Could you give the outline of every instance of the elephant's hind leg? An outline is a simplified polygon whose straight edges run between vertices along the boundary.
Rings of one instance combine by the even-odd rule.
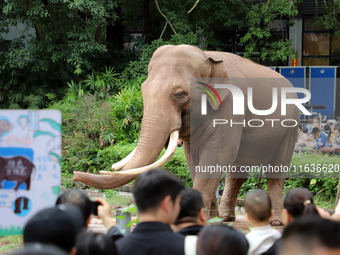
[[[271,199],[272,204],[273,216],[270,221],[272,226],[279,226],[284,224],[281,217],[282,207],[282,193],[285,179],[286,175],[284,172],[272,173],[266,173],[267,181],[268,193]],[[292,129],[288,135],[283,139],[273,158],[271,159],[270,164],[272,166],[280,166],[280,165],[284,166],[289,167],[293,152],[295,143],[295,138],[296,130]],[[290,137],[289,135],[293,136],[294,138]]]
[[[285,179],[284,177],[282,178],[267,178],[267,182],[268,192],[269,196],[271,199],[273,214],[272,218],[270,220],[271,225],[274,226],[279,226],[283,225],[283,222],[281,217],[282,205],[282,192]]]
[[[25,180],[26,186],[26,190],[30,190],[31,178],[31,176],[30,176]]]
[[[28,198],[24,197],[23,200],[24,200],[24,204],[23,209],[27,210],[28,209],[28,205],[29,201]]]

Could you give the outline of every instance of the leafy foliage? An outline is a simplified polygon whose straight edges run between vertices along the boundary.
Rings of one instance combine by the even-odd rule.
[[[146,45],[142,48],[140,52],[139,59],[134,61],[131,61],[126,69],[122,72],[121,79],[123,82],[132,79],[136,79],[147,76],[147,68],[151,58],[156,49],[164,45],[172,44],[173,45],[188,44],[193,45],[197,45],[198,42],[197,35],[191,32],[186,34],[182,34],[172,35],[170,40],[166,41],[162,39],[158,39],[153,41],[150,45]]]
[[[118,74],[114,72],[113,68],[109,67],[109,68],[105,67],[105,72],[94,71],[90,74],[87,75],[85,79],[77,83],[72,80],[67,83],[68,87],[66,94],[66,101],[73,102],[82,97],[86,95],[97,93],[99,98],[104,99],[108,94],[108,93],[112,94],[118,90],[117,88],[118,80],[116,77]]]
[[[188,187],[192,187],[193,186],[193,182],[185,159],[185,156],[183,147],[179,147],[181,148],[177,148],[175,153],[171,159],[169,161],[163,168],[166,169],[174,174],[182,180],[184,184]]]
[[[95,161],[99,149],[106,147],[114,142],[115,136],[115,132],[110,113],[111,106],[109,102],[105,102],[94,95],[89,95],[81,98],[74,102],[60,101],[50,107],[54,109],[58,109],[62,110],[63,120],[62,147],[63,158],[62,156],[62,165],[63,171],[70,172],[76,169],[82,171],[90,170],[93,161]]]
[[[140,87],[144,81],[146,77],[141,77],[134,80],[127,81],[124,88],[116,95],[112,99],[112,105],[113,109],[111,114],[114,124],[116,137],[118,141],[132,142],[136,142],[140,132],[143,109],[142,95]]]
[[[8,43],[8,49],[0,52],[0,77],[3,84],[0,89],[0,95],[6,103],[3,107],[20,108],[34,108],[43,107],[50,98],[43,96],[48,92],[58,94],[62,93],[61,89],[75,74],[79,75],[100,64],[100,58],[106,51],[105,39],[106,35],[106,26],[113,23],[117,18],[115,11],[118,3],[114,0],[93,0],[81,1],[61,0],[37,1],[29,0],[25,1],[5,0],[0,3],[0,32],[6,34],[11,26],[21,25],[23,29],[18,36]],[[3,34],[1,39],[3,43]]]
[[[293,50],[291,45],[291,41],[287,39],[283,39],[275,41],[272,40],[272,30],[269,25],[274,19],[286,17],[293,17],[298,14],[297,5],[300,1],[289,1],[274,0],[256,4],[248,6],[250,7],[245,18],[245,22],[248,27],[247,32],[241,40],[241,42],[245,44],[245,54],[244,56],[249,58],[254,52],[259,52],[261,60],[268,60],[272,61],[279,60],[284,60],[291,54]]]

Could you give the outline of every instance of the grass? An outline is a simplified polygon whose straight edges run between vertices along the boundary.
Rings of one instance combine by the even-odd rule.
[[[13,236],[8,236],[0,237],[0,254],[8,254],[16,250],[21,247],[22,247],[23,241],[22,235],[11,235]]]
[[[319,207],[326,209],[334,209],[336,205],[335,206],[335,202],[336,198],[334,197],[333,197],[330,199],[326,197],[322,193],[320,194],[315,195],[313,199],[314,199],[314,204]]]
[[[107,202],[112,205],[119,205],[124,207],[125,206],[129,205],[133,202],[133,198],[129,196],[119,195],[119,192],[114,190],[103,190],[102,193],[104,193],[106,198]]]

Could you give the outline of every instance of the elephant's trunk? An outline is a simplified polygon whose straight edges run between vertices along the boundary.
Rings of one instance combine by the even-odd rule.
[[[146,171],[146,168],[140,169],[142,167],[147,166],[154,162],[159,155],[165,145],[170,133],[175,130],[170,130],[170,125],[164,124],[164,117],[160,114],[156,115],[158,111],[153,111],[153,114],[145,114],[142,122],[141,135],[135,152],[130,160],[124,166],[120,172],[112,172],[107,175],[98,175],[80,172],[74,172],[74,180],[83,182],[93,187],[101,189],[110,189],[118,187],[128,183],[136,178],[139,173]],[[174,152],[174,150],[168,153],[167,160],[169,160]],[[177,135],[172,137],[172,140],[176,139],[177,143],[178,132],[176,132]],[[136,169],[136,171],[125,171],[123,170]],[[147,116],[153,116],[150,118]]]
[[[149,165],[155,161],[161,152],[165,145],[168,139],[170,134],[173,130],[168,130],[168,126],[163,126],[165,125],[164,120],[155,117],[150,119],[151,118],[144,117],[142,123],[140,139],[139,139],[136,150],[133,156],[129,161],[122,169],[122,171],[130,169],[133,169]],[[155,111],[153,115],[156,115]]]

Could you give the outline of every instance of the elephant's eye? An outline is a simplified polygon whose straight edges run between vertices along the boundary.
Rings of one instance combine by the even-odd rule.
[[[178,91],[180,92],[175,93],[176,98],[179,98],[180,99],[185,97],[186,95],[186,93],[182,91]]]

